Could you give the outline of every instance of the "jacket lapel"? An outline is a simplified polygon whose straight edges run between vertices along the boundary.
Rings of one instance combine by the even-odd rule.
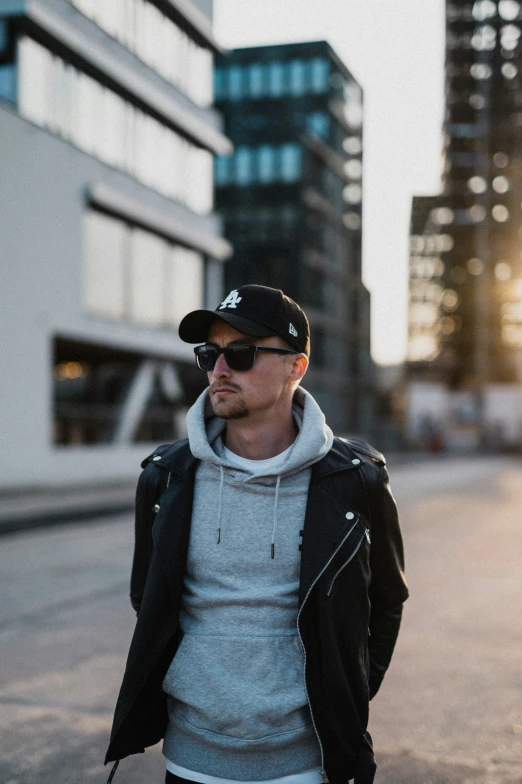
[[[352,506],[354,498],[354,478],[358,476],[360,461],[354,464],[346,454],[338,448],[335,440],[333,447],[324,458],[313,466],[303,531],[299,595],[299,606],[301,607],[314,582],[324,569],[346,535],[353,526],[354,518],[347,518],[346,514],[353,510],[353,514],[359,514]],[[343,482],[339,482],[339,473],[343,471]],[[338,492],[341,483],[343,492]]]
[[[181,600],[189,541],[195,479],[195,470],[197,461],[191,454],[187,444],[185,448],[172,455],[164,454],[162,464],[170,470],[169,484],[162,493],[158,502],[160,507],[153,526],[153,537],[156,554],[160,561],[176,607]]]

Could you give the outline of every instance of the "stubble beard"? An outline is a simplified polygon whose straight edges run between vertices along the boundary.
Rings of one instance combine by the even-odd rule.
[[[214,414],[219,417],[226,420],[241,419],[248,417],[251,414],[243,398],[235,399],[235,395],[230,398],[224,399],[217,398],[211,393],[210,400]]]

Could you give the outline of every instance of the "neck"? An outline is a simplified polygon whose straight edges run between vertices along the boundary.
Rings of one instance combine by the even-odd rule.
[[[223,435],[223,441],[228,449],[239,456],[254,460],[262,460],[271,458],[281,453],[291,446],[297,437],[298,432],[291,409],[283,416],[271,418],[270,422],[258,422],[246,420],[229,420]]]

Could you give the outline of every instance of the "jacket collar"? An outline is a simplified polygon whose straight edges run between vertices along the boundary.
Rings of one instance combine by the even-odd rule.
[[[331,449],[325,456],[313,466],[313,478],[318,481],[331,474],[341,471],[359,469],[363,461],[360,456],[354,449],[350,447],[348,442],[343,439],[335,438]]]
[[[151,462],[169,470],[178,478],[182,478],[195,469],[197,460],[190,451],[188,439],[184,439],[171,444],[159,447],[143,461],[142,468]],[[345,439],[335,438],[332,446],[328,453],[313,466],[313,475],[317,482],[328,475],[339,471],[350,470],[360,467],[362,460],[360,451],[355,451]]]

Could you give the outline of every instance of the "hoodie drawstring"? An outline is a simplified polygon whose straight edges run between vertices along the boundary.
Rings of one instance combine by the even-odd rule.
[[[220,465],[220,486],[219,491],[218,510],[217,529],[217,533],[216,538],[217,544],[220,544],[220,537],[221,535],[220,530],[220,526],[222,507],[222,499],[224,479],[224,469],[222,465]]]
[[[271,544],[271,558],[274,559],[275,557],[275,536],[277,524],[277,512],[279,492],[280,485],[281,479],[280,473],[277,477],[275,493],[273,513],[273,524]]]
[[[112,782],[119,764],[120,760],[116,760],[111,771],[108,779],[107,784],[109,784]]]

